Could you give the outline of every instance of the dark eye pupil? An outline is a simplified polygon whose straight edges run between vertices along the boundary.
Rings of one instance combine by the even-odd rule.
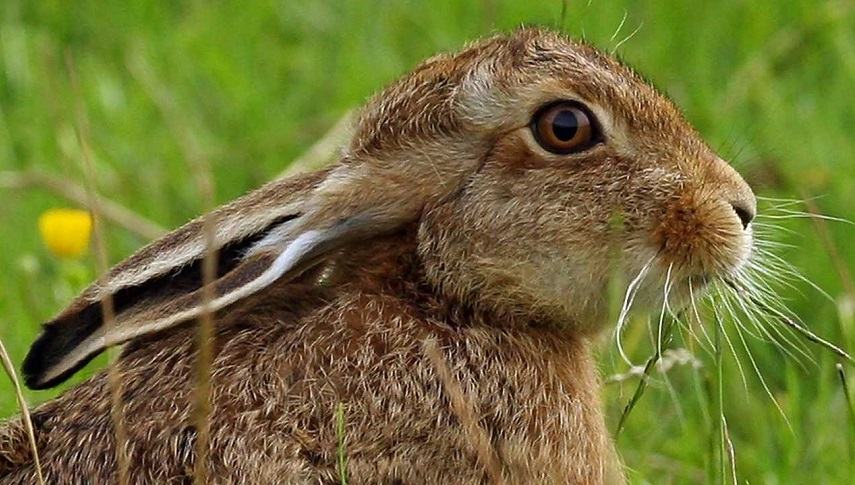
[[[567,141],[572,140],[578,130],[579,126],[578,118],[574,112],[569,110],[563,110],[555,115],[552,126],[553,132],[556,138],[562,141]]]

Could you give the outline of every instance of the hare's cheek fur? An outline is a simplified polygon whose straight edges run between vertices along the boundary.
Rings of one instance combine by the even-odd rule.
[[[656,209],[634,199],[639,188],[634,185],[645,177],[629,177],[630,183],[616,183],[635,171],[630,161],[610,157],[604,150],[594,150],[589,156],[564,158],[558,163],[553,159],[545,159],[531,150],[514,135],[495,145],[479,170],[456,198],[428,211],[422,220],[421,249],[428,274],[445,292],[513,312],[526,312],[550,321],[596,328],[604,320],[609,277],[615,268],[614,259],[632,245],[634,237],[615,230],[615,214],[641,209],[646,214]],[[638,253],[650,258],[649,242],[638,244],[639,251],[628,251],[632,268],[644,263]],[[643,220],[633,214],[626,222],[626,227],[647,227]]]

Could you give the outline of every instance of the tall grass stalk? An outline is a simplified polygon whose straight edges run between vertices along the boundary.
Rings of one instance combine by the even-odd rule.
[[[29,441],[32,452],[37,479],[40,485],[45,485],[44,477],[42,472],[41,463],[36,440],[31,418],[26,400],[23,394],[22,389],[13,365],[2,339],[0,339],[0,361],[5,372],[12,383],[21,413],[21,418],[28,436]]]
[[[669,319],[664,326],[660,339],[661,345],[657,344],[653,354],[647,360],[635,390],[630,399],[624,407],[618,422],[615,432],[615,441],[619,438],[631,413],[642,396],[647,386],[650,376],[656,365],[660,360],[665,347],[664,343],[670,341],[673,324],[673,320]]]
[[[722,341],[723,325],[716,312],[714,316],[716,321],[713,327],[714,355],[714,387],[713,385],[714,397],[713,401],[715,408],[712,414],[715,425],[716,461],[717,465],[717,482],[724,484],[726,475],[725,432],[724,409],[724,390],[723,357]]]
[[[336,425],[337,447],[337,466],[339,474],[340,485],[347,485],[348,481],[347,468],[348,461],[346,447],[346,433],[345,431],[346,425],[344,403],[339,403],[336,410]]]
[[[88,207],[92,218],[95,256],[98,274],[103,278],[107,276],[109,265],[105,230],[102,221],[102,211],[97,194],[97,183],[91,148],[89,141],[89,124],[78,78],[76,66],[70,52],[66,52],[66,65],[75,101],[75,133],[82,156]],[[107,351],[110,364],[108,368],[108,382],[111,398],[111,418],[114,430],[117,470],[117,484],[122,485],[129,484],[129,463],[126,428],[124,424],[121,373],[118,360],[119,351],[112,347]],[[106,291],[101,294],[101,304],[104,328],[108,330],[115,322],[115,310],[112,295]]]
[[[846,406],[847,418],[847,426],[849,454],[850,460],[850,467],[855,466],[855,404],[852,399],[844,367],[842,364],[838,363],[835,366],[841,386]]]
[[[190,171],[194,174],[195,182],[205,215],[202,223],[205,245],[205,252],[202,265],[202,310],[198,318],[197,335],[196,374],[194,393],[195,410],[194,421],[196,432],[196,451],[194,479],[197,484],[208,484],[208,453],[210,446],[210,421],[212,394],[211,374],[212,370],[215,333],[214,313],[211,308],[211,302],[214,298],[213,284],[217,274],[216,217],[212,212],[215,201],[215,188],[210,166],[201,144],[192,130],[175,97],[158,77],[141,52],[137,51],[127,59],[128,67],[135,79],[139,82],[155,104],[173,136],[184,157]]]
[[[465,395],[460,384],[453,374],[435,339],[431,338],[424,342],[423,351],[432,364],[450,402],[452,410],[460,423],[491,483],[496,485],[505,483],[501,465],[497,454],[490,440],[486,430],[479,424],[475,410]]]

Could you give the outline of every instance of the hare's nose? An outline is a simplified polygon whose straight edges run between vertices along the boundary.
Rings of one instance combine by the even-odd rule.
[[[734,211],[740,220],[742,224],[743,229],[747,229],[749,225],[756,215],[756,210],[753,204],[747,203],[747,201],[732,201],[731,205]]]
[[[719,158],[711,165],[712,171],[709,178],[714,181],[718,188],[723,199],[728,201],[735,214],[738,218],[744,230],[746,230],[755,217],[757,212],[757,202],[754,194],[750,187],[739,174],[735,169],[722,159]]]

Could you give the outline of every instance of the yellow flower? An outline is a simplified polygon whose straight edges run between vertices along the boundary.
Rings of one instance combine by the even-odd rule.
[[[92,220],[90,215],[87,211],[75,209],[51,209],[44,212],[39,218],[38,225],[43,242],[50,252],[59,257],[72,258],[78,258],[87,252],[92,228]]]

